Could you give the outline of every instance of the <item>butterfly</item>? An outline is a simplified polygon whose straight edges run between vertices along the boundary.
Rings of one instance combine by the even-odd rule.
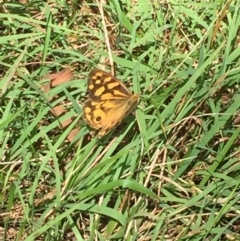
[[[89,74],[87,88],[88,95],[86,100],[83,105],[83,120],[93,128],[99,130],[98,135],[99,138],[105,135],[112,129],[118,125],[127,116],[137,107],[139,99],[139,95],[135,95],[131,93],[129,89],[119,80],[110,74],[102,70],[98,69],[93,69]]]

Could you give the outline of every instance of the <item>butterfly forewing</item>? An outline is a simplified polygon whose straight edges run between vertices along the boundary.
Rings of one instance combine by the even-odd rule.
[[[129,98],[132,94],[120,81],[110,74],[101,70],[95,69],[90,72],[88,81],[89,83],[88,88],[89,98],[96,100],[105,100],[112,99],[114,95],[114,99],[124,99]]]

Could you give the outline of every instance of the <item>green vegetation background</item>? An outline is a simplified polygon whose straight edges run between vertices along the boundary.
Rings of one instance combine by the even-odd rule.
[[[0,5],[0,76],[0,206],[0,240],[192,240],[240,240],[240,155],[239,122],[240,38],[239,34],[240,18],[240,5],[238,0],[225,1],[215,0],[197,2],[191,1],[122,0],[96,1],[6,1]],[[125,83],[133,92],[141,94],[141,101],[135,115],[130,116],[117,128],[101,139],[89,138],[90,128],[83,123],[81,109],[86,91],[87,76],[90,70],[100,65],[110,72],[109,52],[105,46],[109,43],[117,77]],[[54,88],[48,93],[43,93],[40,88],[46,81],[43,77],[69,67],[74,72],[74,80]],[[63,101],[68,112],[58,118],[52,116],[48,111]],[[80,130],[73,143],[67,143],[66,138],[74,126],[80,126]],[[73,117],[71,125],[64,129],[59,128],[59,123]],[[99,13],[102,5],[104,10],[104,17]],[[105,38],[104,26],[110,41]],[[51,102],[48,97],[59,97]]]

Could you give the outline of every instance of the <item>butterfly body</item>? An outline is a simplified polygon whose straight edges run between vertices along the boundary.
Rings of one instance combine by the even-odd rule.
[[[116,126],[128,115],[135,109],[138,103],[139,99],[139,95],[134,95],[128,90],[126,86],[113,76],[110,74],[98,69],[95,69],[90,72],[88,80],[88,99],[84,102],[83,109],[83,118],[92,128],[100,130],[98,134],[99,137],[103,136],[110,130]]]

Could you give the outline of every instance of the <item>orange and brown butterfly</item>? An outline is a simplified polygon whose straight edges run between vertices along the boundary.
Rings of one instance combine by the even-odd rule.
[[[83,109],[83,120],[93,128],[99,130],[98,137],[101,137],[106,134],[112,129],[118,125],[121,121],[133,111],[134,111],[137,105],[139,100],[139,96],[132,94],[124,84],[119,80],[110,74],[104,71],[98,69],[94,69],[89,73],[88,82],[88,86],[87,90],[88,94],[87,100],[84,102]]]

